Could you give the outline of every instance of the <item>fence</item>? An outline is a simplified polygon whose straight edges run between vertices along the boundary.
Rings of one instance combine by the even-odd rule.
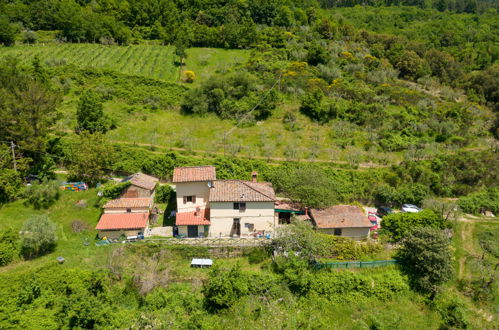
[[[319,262],[315,265],[316,269],[331,268],[368,268],[381,267],[396,264],[398,260],[383,260],[379,261],[356,261],[342,262],[320,263]]]
[[[195,246],[218,247],[255,247],[270,244],[271,240],[263,238],[192,238],[194,239],[186,238],[181,239],[175,238],[145,238],[144,241],[149,242],[155,242],[167,244],[180,245]]]

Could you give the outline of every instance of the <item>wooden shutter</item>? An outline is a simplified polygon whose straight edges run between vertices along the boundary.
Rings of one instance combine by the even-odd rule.
[[[183,204],[186,204],[187,203],[187,199],[186,196],[183,196]]]
[[[193,203],[196,203],[196,196],[192,196],[192,199]]]

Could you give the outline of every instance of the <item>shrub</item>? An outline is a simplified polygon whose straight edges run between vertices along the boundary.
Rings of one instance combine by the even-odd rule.
[[[104,185],[102,191],[102,197],[109,199],[115,199],[121,196],[125,189],[129,187],[132,183],[129,181],[124,181],[126,182],[114,183],[115,182]]]
[[[14,200],[19,197],[21,191],[22,183],[21,178],[19,173],[13,170],[9,169],[0,169],[0,203],[5,203]]]
[[[466,213],[479,214],[483,210],[487,210],[492,212],[496,215],[499,214],[499,187],[495,187],[486,190],[470,194],[466,196],[459,199],[458,204],[462,211]]]
[[[11,244],[0,242],[0,266],[4,266],[10,263],[14,259],[16,251],[15,250],[12,246]]]
[[[373,242],[356,242],[349,238],[345,237],[341,237],[324,234],[320,234],[322,238],[326,241],[326,248],[323,255],[328,257],[333,256],[340,260],[358,260],[373,254],[381,252],[383,248],[381,244]]]
[[[208,281],[204,284],[203,291],[207,307],[216,310],[227,308],[231,306],[242,296],[248,295],[250,293],[247,278],[238,265],[230,269],[225,269],[215,265],[210,272]]]
[[[0,267],[8,264],[14,260],[18,253],[18,245],[19,237],[17,233],[13,230],[9,228],[0,235]]]
[[[24,31],[23,38],[24,43],[31,44],[35,44],[37,41],[38,40],[38,36],[36,32],[30,30],[25,32]]]
[[[155,198],[154,198],[156,203],[167,203],[169,202],[172,195],[173,191],[172,187],[169,185],[157,185],[155,191]]]
[[[184,72],[185,76],[186,82],[191,83],[193,83],[196,77],[195,73],[192,71],[187,70],[187,71]]]
[[[37,215],[39,216],[34,216],[28,219],[24,224],[21,231],[21,254],[28,259],[42,255],[53,251],[56,246],[56,242],[57,238],[56,233],[56,224],[50,221],[47,215]]]
[[[450,247],[450,240],[440,229],[434,228],[416,228],[403,240],[401,248],[397,253],[397,258],[401,263],[404,271],[408,274],[412,287],[420,291],[434,295],[441,284],[451,279],[453,275],[452,254]]]
[[[59,185],[57,181],[51,181],[49,182],[45,181],[40,183],[34,183],[27,187],[24,192],[24,196],[26,199],[26,203],[32,205],[36,209],[47,208],[54,204],[58,200],[60,196],[60,190]]]
[[[451,224],[441,216],[430,210],[424,210],[417,213],[396,213],[388,215],[383,218],[382,226],[383,230],[390,234],[390,238],[394,241],[398,241],[402,239],[413,230],[416,228],[427,227],[442,229],[449,228]]]
[[[248,262],[251,264],[257,264],[262,262],[269,258],[269,253],[266,249],[262,248],[253,248],[244,252],[244,255],[248,257]]]

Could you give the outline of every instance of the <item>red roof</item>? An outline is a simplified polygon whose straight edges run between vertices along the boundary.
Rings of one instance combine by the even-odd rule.
[[[210,214],[209,209],[202,209],[198,212],[187,212],[177,213],[176,216],[176,225],[210,225],[210,219],[209,221]]]
[[[129,229],[141,229],[146,227],[149,216],[149,213],[104,213],[101,217],[96,227],[97,230],[106,230]]]
[[[196,166],[194,167],[179,167],[174,169],[173,178],[173,183],[182,182],[190,182],[211,181],[216,180],[216,171],[214,166]]]
[[[237,180],[219,180],[213,182],[213,187],[210,191],[209,202],[249,202],[264,201],[271,202],[275,201],[275,194],[271,183],[263,182],[256,182]]]

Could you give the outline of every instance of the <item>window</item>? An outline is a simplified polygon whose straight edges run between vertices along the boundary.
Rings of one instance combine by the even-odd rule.
[[[183,198],[183,202],[184,204],[189,203],[195,203],[196,201],[196,196],[184,196]]]
[[[233,205],[233,209],[235,210],[239,210],[240,212],[244,212],[246,208],[246,203],[244,202],[234,202]]]
[[[342,229],[340,228],[335,228],[334,231],[334,235],[337,236],[341,236],[342,234]]]

